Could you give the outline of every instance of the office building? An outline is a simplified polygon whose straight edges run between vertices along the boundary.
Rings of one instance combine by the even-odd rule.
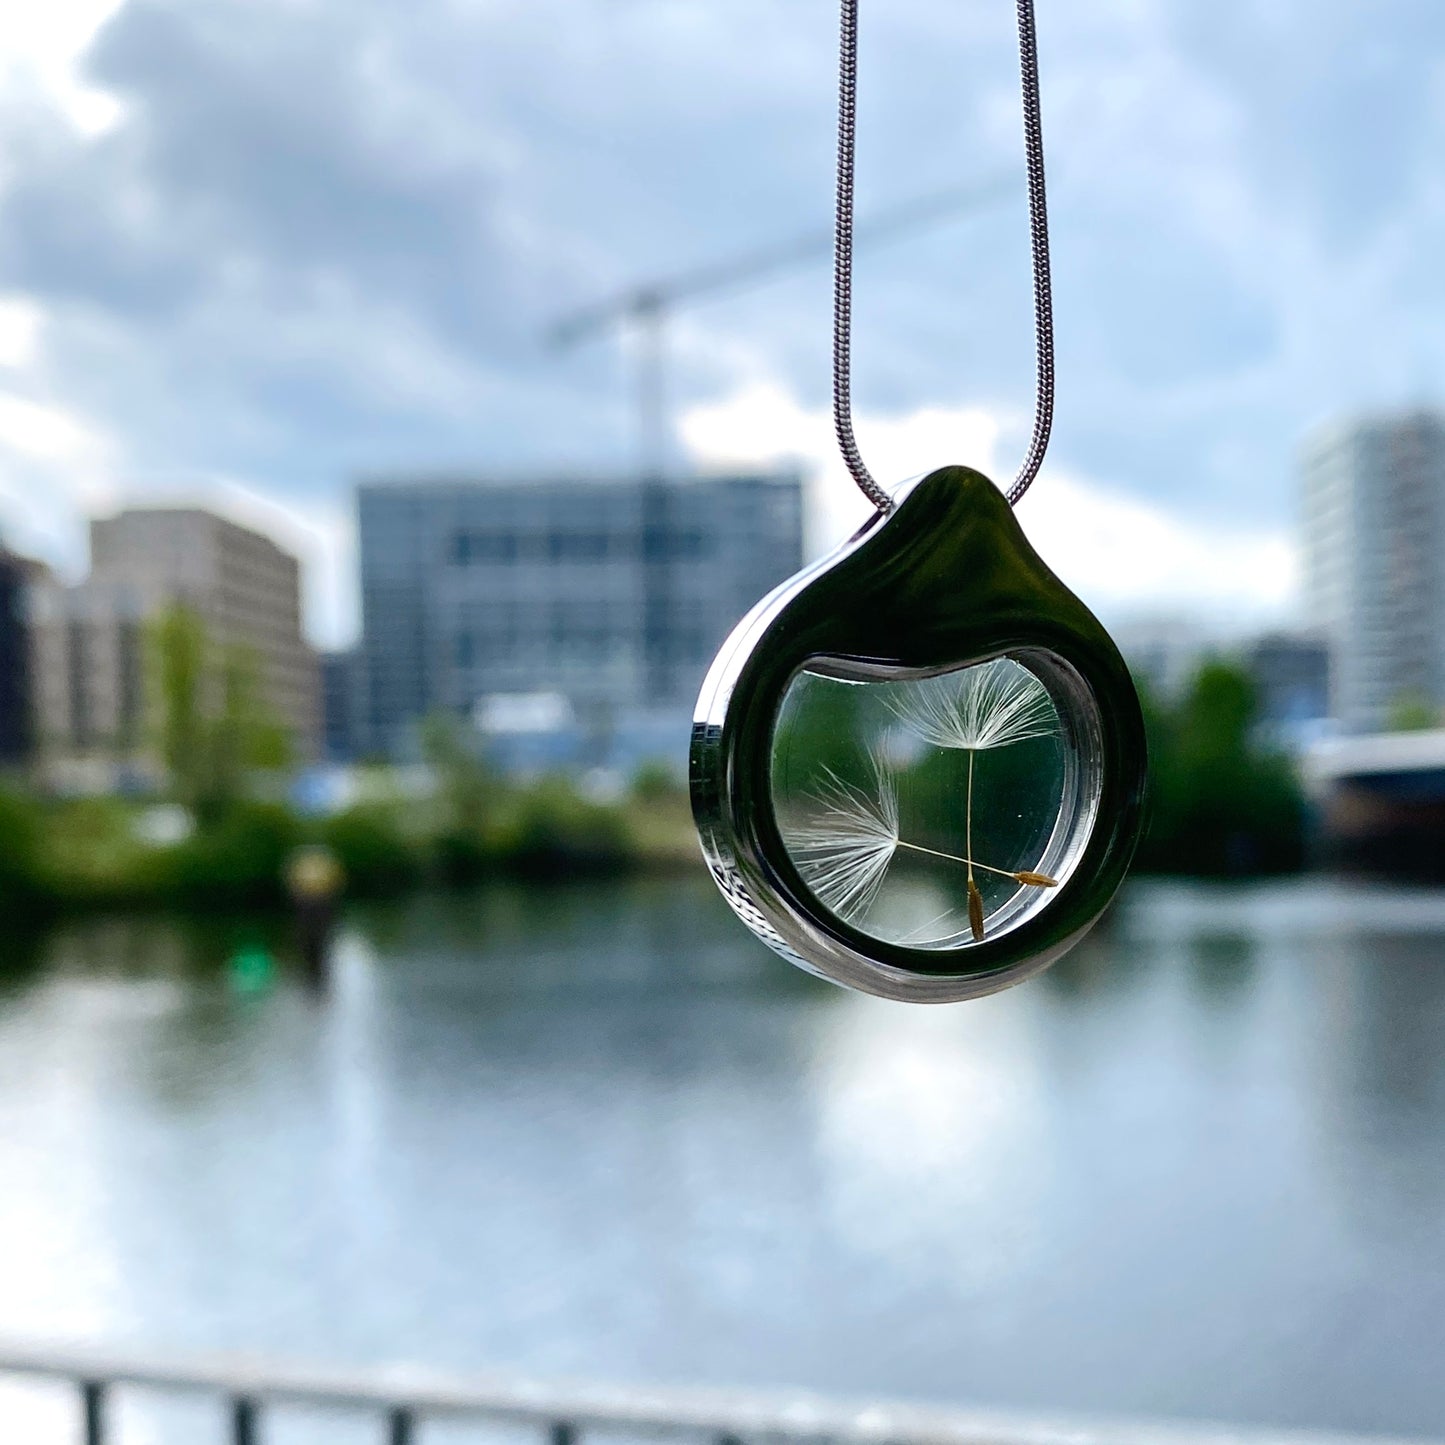
[[[33,667],[31,655],[30,604],[32,589],[45,574],[40,565],[0,547],[0,768],[14,767],[30,760],[34,741]]]
[[[801,486],[796,475],[749,475],[685,480],[380,481],[358,488],[367,727],[370,744],[394,754],[410,751],[417,721],[435,709],[474,714],[498,697],[560,696],[598,750],[644,715],[670,718],[665,736],[681,731],[713,652],[748,606],[802,565]]]
[[[1254,684],[1259,720],[1269,727],[1286,728],[1325,719],[1329,714],[1329,648],[1317,638],[1284,633],[1270,633],[1254,639],[1244,650],[1244,662]]]
[[[52,579],[34,590],[33,601],[34,714],[38,741],[50,762],[92,761],[144,767],[153,737],[154,699],[150,697],[147,632],[151,621],[171,603],[185,604],[199,616],[216,651],[241,647],[254,659],[261,700],[288,731],[299,758],[314,757],[320,742],[320,688],[314,656],[301,637],[299,563],[267,538],[200,509],[136,509],[91,522],[91,573],[83,583],[69,588]]]
[[[144,604],[136,589],[91,581],[69,588],[50,576],[33,588],[31,610],[36,740],[44,757],[53,763],[93,759],[119,764],[138,763],[146,745]]]
[[[298,757],[314,757],[320,744],[321,702],[317,662],[302,633],[299,562],[268,538],[199,508],[130,509],[91,523],[91,582],[124,590],[148,616],[172,602],[183,602],[200,616],[217,647],[245,647],[257,661],[263,698],[290,732]]]
[[[322,653],[319,660],[322,707],[322,755],[327,762],[344,763],[355,761],[364,750],[361,745],[362,707],[360,652],[354,649]]]
[[[1160,702],[1174,702],[1186,692],[1203,662],[1218,649],[1219,639],[1205,630],[1197,619],[1168,615],[1139,615],[1117,622],[1112,629],[1114,639],[1139,686]]]
[[[1445,422],[1430,412],[1363,419],[1322,433],[1307,447],[1303,461],[1303,515],[1308,619],[1330,647],[1332,715],[1354,732],[1387,727],[1392,711],[1407,702],[1438,708],[1445,703]]]

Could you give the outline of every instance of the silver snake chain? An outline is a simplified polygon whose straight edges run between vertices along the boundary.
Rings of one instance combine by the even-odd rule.
[[[867,470],[853,432],[851,397],[851,340],[854,190],[857,72],[858,0],[841,0],[841,26],[834,290],[833,398],[835,431],[842,455],[857,486],[882,512],[892,509],[892,499]],[[1035,479],[1047,450],[1054,410],[1055,371],[1049,242],[1034,0],[1017,0],[1017,9],[1032,258],[1037,381],[1033,431],[1027,455],[1006,496],[1010,504],[1017,503]]]

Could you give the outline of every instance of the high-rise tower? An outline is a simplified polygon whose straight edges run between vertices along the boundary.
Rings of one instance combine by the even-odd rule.
[[[1383,729],[1400,704],[1418,703],[1437,710],[1445,706],[1445,420],[1432,412],[1419,412],[1361,419],[1323,432],[1306,448],[1303,463],[1305,574],[1309,617],[1331,650],[1331,703],[1333,715],[1353,731]]]

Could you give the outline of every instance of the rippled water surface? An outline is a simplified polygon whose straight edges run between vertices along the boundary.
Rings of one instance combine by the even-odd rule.
[[[10,950],[0,974],[0,1336],[105,1342],[165,1352],[240,1351],[328,1362],[410,1361],[572,1376],[806,1388],[1063,1412],[1164,1415],[1445,1435],[1445,893],[1379,891],[1314,882],[1232,889],[1136,885],[1110,926],[1041,980],[981,1003],[925,1010],[847,995],[800,976],[748,939],[702,879],[423,899],[350,915],[331,998],[319,1004],[283,976],[238,987],[221,962],[247,940],[232,926],[91,920]],[[69,1440],[62,1401],[8,1384],[0,1388],[0,1440]],[[130,1403],[124,1440],[205,1441],[205,1430]],[[267,1441],[376,1438],[290,1422]]]

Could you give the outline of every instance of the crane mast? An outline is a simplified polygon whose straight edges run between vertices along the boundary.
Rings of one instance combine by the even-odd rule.
[[[547,339],[554,348],[569,348],[605,332],[630,329],[636,341],[635,409],[639,458],[643,477],[661,479],[667,472],[672,435],[667,324],[675,308],[709,295],[745,289],[832,253],[832,228],[818,228],[778,244],[657,281],[644,283],[562,317],[548,329]],[[854,245],[859,247],[901,237],[959,214],[981,211],[1006,197],[1016,187],[1012,177],[997,176],[975,185],[931,193],[884,211],[857,225]]]

